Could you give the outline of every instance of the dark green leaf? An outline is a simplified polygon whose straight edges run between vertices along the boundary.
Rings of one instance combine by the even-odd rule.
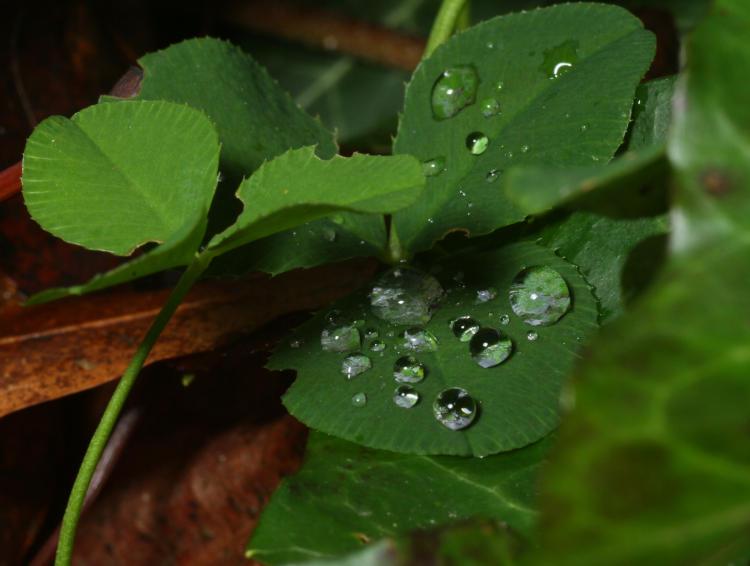
[[[403,245],[412,252],[425,249],[451,229],[464,228],[475,236],[521,220],[525,213],[499,195],[502,183],[487,182],[514,164],[585,166],[610,159],[621,142],[627,127],[635,89],[654,52],[653,36],[642,28],[641,22],[621,8],[595,4],[569,4],[493,19],[452,37],[420,65],[407,89],[405,108],[394,147],[396,153],[409,153],[423,160],[442,159],[444,171],[428,178],[426,194],[416,205],[394,216],[394,222]],[[433,89],[443,72],[451,69],[470,74],[473,68],[478,84],[474,98],[459,87],[451,91],[465,97],[457,106],[467,105],[450,118],[437,119],[431,108]],[[475,156],[467,147],[467,140],[477,131],[488,137],[487,151]],[[484,118],[483,111],[489,114],[495,100],[500,112]],[[556,68],[559,76],[550,80]]]
[[[203,113],[186,106],[165,102],[127,102],[120,104],[99,104],[79,112],[71,119],[52,117],[41,123],[28,140],[24,156],[24,198],[32,217],[46,229],[62,239],[90,248],[126,255],[145,243],[153,242],[162,244],[134,261],[93,279],[89,283],[67,289],[54,289],[37,296],[33,303],[73,293],[78,294],[112,285],[164,269],[189,263],[203,236],[208,209],[216,186],[219,146],[215,129]]]
[[[359,548],[363,542],[429,529],[476,517],[496,519],[506,522],[513,531],[528,534],[535,517],[533,507],[536,479],[551,444],[549,439],[520,450],[496,455],[483,459],[408,455],[369,449],[319,433],[313,433],[310,438],[304,464],[300,471],[283,482],[270,501],[248,544],[248,552],[263,563],[276,564],[315,558],[322,559],[335,557]]]
[[[370,352],[370,340],[363,341],[361,351],[372,359],[372,369],[347,381],[342,372],[342,362],[347,354],[321,350],[321,332],[328,327],[324,311],[296,331],[294,341],[280,345],[269,365],[276,369],[293,368],[298,370],[298,378],[283,399],[291,413],[311,427],[372,447],[407,452],[438,454],[484,455],[525,446],[549,433],[557,424],[558,398],[560,388],[575,358],[578,345],[595,327],[596,305],[587,285],[574,267],[544,248],[530,244],[519,244],[488,253],[457,258],[442,265],[441,281],[450,291],[448,298],[425,328],[438,339],[438,351],[413,354],[426,365],[426,379],[414,386],[422,400],[410,410],[394,405],[394,361],[410,352],[400,346],[405,340],[398,336],[412,325],[394,326],[373,316],[365,290],[331,305],[351,320],[362,320],[361,329],[374,328],[387,347],[383,352]],[[573,295],[572,309],[554,325],[543,327],[528,326],[514,315],[509,304],[508,291],[511,281],[526,266],[548,265],[562,274]],[[483,326],[498,328],[513,339],[513,354],[497,367],[483,368],[473,361],[467,342],[459,342],[450,328],[451,320],[469,314]],[[479,402],[480,410],[476,423],[464,430],[450,430],[434,420],[432,404],[439,392],[448,387],[463,387]],[[484,303],[477,301],[477,290],[497,290],[496,298]],[[359,392],[367,393],[367,406],[360,408],[352,406],[352,396]],[[459,273],[463,274],[465,284],[460,285],[451,278]],[[526,336],[531,331],[538,332],[538,339],[530,342]],[[502,315],[510,315],[509,325],[502,325]],[[296,339],[305,342],[298,348]]]
[[[424,187],[424,177],[419,163],[411,156],[373,156],[357,154],[349,158],[336,156],[326,161],[316,156],[312,146],[290,151],[264,165],[240,185],[237,195],[246,206],[235,224],[211,240],[208,247],[218,254],[269,235],[342,210],[347,211],[381,214],[404,208],[415,201]]]

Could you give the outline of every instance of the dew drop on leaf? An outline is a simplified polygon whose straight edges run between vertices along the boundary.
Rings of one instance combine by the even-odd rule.
[[[466,139],[466,146],[473,155],[480,155],[485,152],[489,144],[489,140],[487,136],[480,132],[471,132]]]
[[[412,387],[408,385],[402,385],[394,390],[393,400],[396,405],[403,408],[413,408],[418,402],[420,397],[418,392]]]
[[[538,338],[538,333],[534,331],[531,331],[527,333],[527,340],[532,341],[536,341]]]
[[[438,280],[430,275],[410,266],[397,266],[387,271],[379,277],[371,289],[369,296],[372,311],[375,316],[392,324],[401,325],[424,325],[431,319],[434,312],[444,300],[446,295]]]
[[[568,310],[570,306],[570,291],[566,282],[558,272],[547,266],[532,266],[520,272],[512,282],[509,293],[510,304],[515,314],[521,318],[526,324],[533,326],[546,326],[556,323]]]
[[[368,356],[361,354],[353,354],[345,357],[341,366],[341,373],[345,375],[348,380],[365,372],[372,368],[372,362]]]
[[[431,97],[431,106],[434,117],[440,120],[453,117],[464,108],[474,103],[479,80],[477,73],[471,65],[453,67],[445,70],[438,78],[433,87]]]
[[[500,323],[505,326],[507,326],[510,322],[510,317],[508,314],[504,314],[500,316]]]
[[[438,394],[433,404],[433,412],[436,419],[443,425],[452,430],[460,430],[465,428],[472,424],[477,414],[477,405],[475,400],[469,394],[466,390],[459,388],[450,388],[444,390]]]
[[[332,228],[328,227],[324,227],[322,230],[322,235],[325,240],[329,242],[333,242],[337,239],[337,235],[336,231]]]
[[[379,340],[375,340],[371,342],[369,346],[369,350],[373,352],[381,352],[385,350],[387,345],[383,342]]]
[[[486,181],[491,183],[492,182],[496,181],[499,177],[501,172],[497,169],[492,169],[487,173],[486,177]]]
[[[455,336],[462,342],[468,342],[480,328],[480,324],[470,316],[463,316],[451,321],[450,326]]]
[[[482,100],[479,105],[481,113],[484,117],[488,118],[500,114],[500,106],[498,102],[495,98],[487,98]]]
[[[475,304],[486,303],[494,299],[497,295],[497,290],[493,287],[489,287],[486,289],[481,289],[476,291],[476,295]]]
[[[297,349],[301,347],[304,343],[304,340],[300,338],[294,338],[290,340],[289,344],[291,348]]]
[[[471,339],[469,344],[469,348],[473,359],[480,367],[487,368],[493,367],[498,365],[505,361],[510,355],[512,350],[512,341],[508,336],[496,329],[488,327],[479,329]]]
[[[365,330],[364,335],[365,339],[366,339],[370,340],[379,338],[379,333],[378,329],[374,328],[369,328]]]
[[[402,345],[403,348],[417,352],[434,352],[438,350],[438,339],[430,331],[417,327],[407,329],[403,332],[402,337],[404,341]]]
[[[394,379],[399,382],[404,383],[417,383],[423,380],[425,376],[425,365],[412,356],[408,355],[400,358],[394,363]]]
[[[578,42],[574,40],[568,40],[550,49],[544,51],[544,57],[539,70],[545,74],[550,79],[555,79],[570,71],[577,62],[578,58],[577,50],[578,46]]]
[[[361,342],[360,330],[352,325],[345,325],[336,327],[324,329],[321,333],[321,346],[324,351],[337,352],[347,352],[359,349]]]
[[[422,169],[425,176],[435,176],[439,174],[444,171],[445,167],[445,159],[442,157],[438,157],[422,162]]]
[[[351,400],[352,406],[360,408],[365,406],[367,402],[367,395],[363,392],[358,392],[352,396]]]

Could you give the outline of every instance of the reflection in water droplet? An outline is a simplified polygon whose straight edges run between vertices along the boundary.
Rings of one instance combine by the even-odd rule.
[[[393,324],[402,325],[424,325],[430,320],[434,312],[443,301],[446,295],[439,282],[432,276],[412,267],[403,265],[392,268],[380,276],[370,291],[370,302],[373,314],[379,318]]]
[[[477,290],[476,295],[475,304],[485,303],[490,301],[494,299],[497,295],[497,290],[493,287],[488,287],[487,289]]]
[[[558,272],[547,266],[534,266],[526,269],[517,275],[511,285],[509,293],[510,303],[513,310],[524,322],[532,326],[547,326],[555,323],[567,312],[570,306],[570,291],[566,282]]]
[[[578,42],[574,40],[568,40],[550,49],[544,51],[544,57],[539,69],[542,72],[550,79],[555,79],[570,71],[577,62],[578,58],[577,50],[578,48]]]
[[[469,346],[472,357],[477,364],[484,368],[488,368],[496,366],[502,363],[510,356],[512,349],[512,344],[511,340],[508,336],[496,329],[487,327],[478,330],[476,334],[471,338]]]
[[[442,157],[438,157],[422,162],[422,169],[425,176],[435,176],[439,174],[444,171],[445,167],[445,159]]]
[[[370,351],[377,352],[381,352],[385,350],[387,345],[383,342],[379,340],[374,340],[374,341],[370,343],[369,348]]]
[[[394,379],[399,382],[404,383],[417,383],[423,380],[425,376],[425,366],[415,358],[412,356],[403,356],[396,361],[394,365]]]
[[[527,340],[532,341],[536,341],[538,338],[538,333],[534,331],[531,331],[527,333]]]
[[[481,113],[483,116],[488,118],[500,114],[500,106],[498,102],[495,98],[486,98],[481,101],[479,105]]]
[[[361,341],[360,333],[358,329],[351,325],[345,325],[343,326],[324,329],[321,333],[321,346],[323,350],[334,352],[347,352],[359,349]]]
[[[415,327],[404,331],[401,336],[405,339],[402,345],[403,348],[417,352],[433,352],[438,350],[438,339],[430,332],[421,328]]]
[[[480,328],[480,324],[470,316],[463,316],[451,321],[450,326],[455,336],[462,342],[468,342]]]
[[[364,392],[360,392],[353,395],[351,399],[352,406],[360,408],[365,406],[367,402],[367,397]]]
[[[403,408],[411,408],[417,404],[420,398],[419,393],[412,387],[408,385],[402,385],[394,390],[393,400],[396,405]]]
[[[368,356],[361,354],[353,354],[345,357],[342,363],[340,372],[350,379],[365,372],[372,368],[372,362]]]
[[[487,136],[480,132],[471,132],[466,139],[466,146],[473,155],[480,155],[485,152],[489,144],[489,140]]]
[[[492,169],[487,173],[486,177],[486,181],[488,182],[492,182],[496,181],[499,177],[501,172],[497,169]]]
[[[470,396],[466,390],[459,388],[450,388],[442,391],[436,398],[433,404],[433,412],[436,419],[443,425],[452,430],[460,430],[465,428],[472,424],[477,414],[477,404],[473,397]]]
[[[475,101],[477,87],[479,82],[478,76],[473,67],[468,65],[450,68],[444,71],[437,79],[432,89],[431,104],[433,114],[435,118],[440,120],[450,118],[458,114],[461,110]]]

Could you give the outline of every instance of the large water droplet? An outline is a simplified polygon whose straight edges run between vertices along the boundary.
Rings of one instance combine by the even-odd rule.
[[[534,266],[526,269],[517,275],[511,285],[509,293],[510,303],[513,310],[524,322],[532,326],[547,326],[555,323],[567,312],[570,306],[570,291],[566,282],[558,272],[547,266]]]
[[[488,368],[496,366],[502,363],[510,356],[512,349],[512,342],[510,338],[502,332],[496,329],[487,327],[477,331],[475,335],[471,338],[469,346],[474,361],[480,366],[484,368]]]
[[[327,328],[322,331],[320,340],[322,349],[326,351],[337,352],[347,352],[359,349],[361,341],[360,331],[352,325],[338,326],[340,327]]]
[[[485,152],[489,144],[489,140],[487,136],[480,132],[471,132],[466,139],[466,146],[473,155],[480,155]]]
[[[500,106],[498,102],[495,98],[485,98],[480,103],[480,110],[483,116],[488,118],[500,114]]]
[[[393,400],[396,405],[403,408],[411,408],[416,405],[420,397],[418,392],[412,387],[408,385],[402,385],[394,390]]]
[[[450,326],[455,336],[462,342],[468,342],[480,328],[479,322],[467,315],[468,316],[463,316],[451,321]]]
[[[341,373],[345,375],[348,380],[365,372],[372,368],[372,362],[368,356],[361,354],[347,355],[342,362],[341,369]]]
[[[541,65],[539,68],[548,78],[553,79],[557,78],[570,71],[578,60],[577,50],[578,46],[578,42],[574,40],[568,40],[550,49],[544,51],[544,57]]]
[[[439,174],[444,171],[445,167],[445,159],[442,157],[437,157],[423,162],[422,165],[423,172],[425,176],[435,176]]]
[[[450,388],[442,391],[436,398],[433,404],[433,412],[436,419],[443,425],[452,430],[460,430],[469,426],[475,420],[477,413],[477,405],[475,400],[469,394],[466,390],[459,388]]]
[[[394,365],[394,379],[399,382],[404,383],[417,383],[423,380],[425,376],[425,365],[412,356],[403,356],[396,361]]]
[[[464,108],[474,102],[479,81],[478,75],[473,67],[468,65],[453,67],[445,70],[437,79],[432,89],[431,106],[434,117],[438,119],[446,119],[454,116]]]
[[[424,325],[430,320],[434,312],[444,300],[446,295],[439,282],[432,276],[410,266],[397,266],[387,271],[376,281],[370,292],[370,302],[373,314],[386,321],[398,325]]]
[[[476,297],[475,304],[485,303],[490,301],[494,299],[497,295],[497,290],[493,287],[487,287],[489,288],[478,290],[476,292]]]
[[[360,408],[365,406],[367,402],[367,395],[363,392],[358,392],[352,396],[351,400],[352,406]]]
[[[424,329],[415,327],[404,331],[402,335],[404,339],[402,347],[408,350],[412,350],[416,352],[433,352],[438,350],[438,339],[430,332]]]

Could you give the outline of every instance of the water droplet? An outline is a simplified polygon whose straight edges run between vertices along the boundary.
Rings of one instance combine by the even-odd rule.
[[[379,318],[396,325],[424,325],[431,319],[434,312],[447,296],[436,278],[417,269],[409,266],[397,266],[387,271],[376,281],[370,292],[370,301],[372,312]]]
[[[495,84],[495,89],[499,91],[501,91],[504,87],[504,82],[501,80]]]
[[[580,128],[581,131],[586,131],[591,126],[587,123],[585,123],[581,125]]]
[[[289,343],[290,347],[296,349],[300,348],[303,344],[304,340],[300,338],[292,338]]]
[[[403,408],[411,408],[417,404],[420,397],[418,392],[412,387],[408,385],[402,385],[394,390],[393,400],[396,405]]]
[[[379,338],[379,331],[375,328],[369,328],[365,330],[364,334],[364,338],[370,340]]]
[[[381,352],[385,350],[387,345],[383,342],[379,340],[374,340],[374,341],[370,343],[369,347],[370,351],[377,352]]]
[[[345,357],[342,363],[340,372],[350,379],[365,372],[372,368],[372,362],[368,356],[361,354],[353,354]]]
[[[417,352],[433,352],[438,350],[438,339],[430,332],[421,328],[414,327],[404,331],[402,335],[405,341],[402,345],[403,348]]]
[[[522,145],[521,148],[520,147],[522,153],[527,153],[529,150],[530,149],[528,145]]]
[[[435,222],[433,218],[432,219],[431,217],[427,219],[427,222],[431,224],[433,224]]]
[[[534,331],[531,331],[527,333],[527,340],[532,341],[536,341],[538,338],[538,333]]]
[[[354,407],[360,408],[365,406],[367,402],[367,397],[364,392],[360,392],[353,395],[351,399],[351,402]]]
[[[480,103],[480,110],[482,115],[487,118],[500,114],[500,106],[498,102],[495,98],[485,98]]]
[[[544,57],[539,69],[542,72],[550,79],[555,79],[570,71],[576,63],[578,59],[577,50],[578,46],[578,42],[574,40],[568,40],[550,49],[544,51]]]
[[[512,151],[507,151],[505,155],[507,159],[512,159],[514,155]]]
[[[359,349],[361,341],[360,333],[358,329],[351,325],[345,325],[340,327],[326,328],[321,333],[321,346],[323,350],[333,352],[347,352]]]
[[[440,120],[450,118],[454,116],[467,106],[474,103],[479,79],[477,74],[472,66],[457,66],[445,70],[437,79],[432,89],[431,102],[432,111],[435,118]]]
[[[444,171],[445,167],[445,159],[442,157],[438,157],[422,162],[422,169],[425,176],[435,176],[439,174]]]
[[[336,231],[332,228],[328,227],[324,227],[322,230],[322,235],[325,240],[329,242],[333,242],[337,239],[337,235]]]
[[[465,428],[472,424],[477,414],[477,404],[473,397],[470,396],[466,390],[459,388],[450,388],[442,391],[436,398],[433,404],[433,412],[436,419],[443,425],[452,430],[460,430]]]
[[[495,46],[493,42],[487,42],[486,45],[488,49],[493,49]]]
[[[477,290],[475,304],[486,303],[494,299],[497,295],[497,290],[493,287],[488,287],[487,289]]]
[[[489,182],[493,182],[497,180],[500,176],[500,171],[497,169],[492,169],[487,173],[486,177],[486,181]]]
[[[396,361],[394,365],[394,379],[399,382],[404,383],[417,383],[423,380],[425,376],[425,365],[412,356],[403,356]]]
[[[508,314],[504,314],[500,316],[500,323],[505,326],[506,326],[509,324],[510,320],[510,316]]]
[[[489,140],[487,136],[480,132],[471,132],[466,139],[466,146],[473,155],[480,155],[485,152],[489,144]]]
[[[512,282],[509,293],[510,303],[513,310],[525,323],[534,326],[547,326],[555,323],[567,312],[570,306],[570,291],[566,282],[558,272],[547,266],[534,266],[521,271]]]
[[[477,330],[475,335],[471,338],[469,346],[472,357],[477,364],[484,368],[488,368],[496,366],[502,363],[510,356],[512,349],[512,341],[508,336],[496,329],[488,327]]]
[[[455,336],[462,342],[468,342],[480,328],[479,322],[467,315],[468,316],[463,316],[451,321],[450,326]]]
[[[325,320],[327,325],[341,325],[346,322],[342,313],[338,310],[334,309],[325,314]]]

